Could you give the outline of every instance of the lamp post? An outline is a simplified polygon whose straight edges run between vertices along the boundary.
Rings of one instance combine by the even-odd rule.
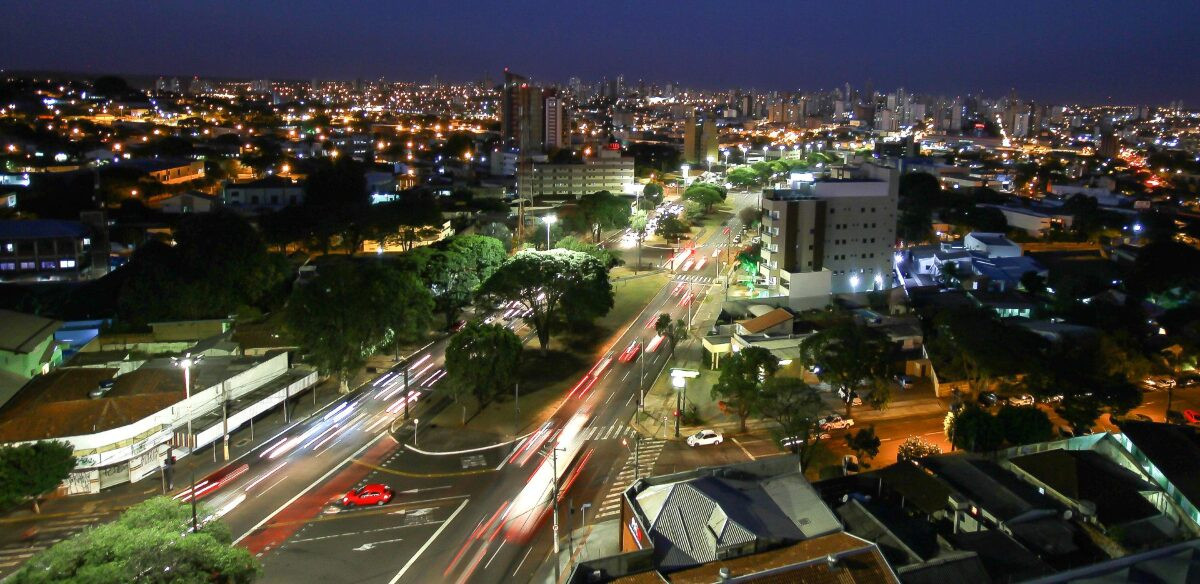
[[[682,396],[686,386],[686,378],[682,376],[672,376],[672,384],[676,390],[677,400],[677,405],[675,415],[675,422],[674,435],[677,439],[680,435],[680,427],[682,415]]]
[[[172,364],[178,367],[182,368],[184,374],[185,396],[187,423],[188,454],[190,454],[194,449],[192,429],[191,403],[190,400],[190,369],[202,359],[202,355],[193,357],[187,352],[181,357],[172,358]]]
[[[546,226],[546,237],[547,245],[546,249],[549,250],[551,247],[550,236],[551,238],[551,226],[557,222],[557,218],[555,214],[548,214],[541,219]]]

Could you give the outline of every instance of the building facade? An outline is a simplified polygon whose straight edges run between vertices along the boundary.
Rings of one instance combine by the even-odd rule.
[[[685,122],[683,152],[680,161],[690,164],[705,164],[718,161],[718,136],[715,121],[710,115],[700,118],[693,112]]]
[[[0,281],[39,280],[74,280],[87,277],[90,273],[92,239],[90,229],[80,222],[57,220],[12,220],[0,222]]]
[[[577,198],[600,191],[608,191],[614,194],[621,194],[634,183],[634,158],[622,156],[617,144],[617,149],[603,148],[594,156],[586,158],[582,164],[576,163],[559,164],[535,162],[519,169],[517,173],[517,186],[519,195],[525,198],[560,195],[571,195]]]
[[[836,177],[821,178],[809,183],[803,183],[792,189],[768,189],[763,192],[763,237],[759,273],[764,284],[781,295],[795,297],[819,296],[824,278],[828,278],[830,291],[837,294],[892,288],[892,270],[898,194],[898,174],[895,169],[869,164]]]
[[[222,201],[225,205],[253,210],[269,209],[278,210],[290,205],[298,205],[303,203],[304,197],[304,186],[283,178],[271,176],[263,179],[244,183],[229,183],[224,186],[222,193]]]

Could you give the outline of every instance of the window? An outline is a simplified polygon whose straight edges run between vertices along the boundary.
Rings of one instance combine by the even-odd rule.
[[[9,253],[13,253],[15,251],[15,247],[13,243],[6,243],[5,246],[5,251]]]
[[[65,269],[72,268],[76,267],[76,260],[61,260],[59,263],[61,268]]]
[[[0,271],[11,271],[15,270],[16,266],[15,262],[5,262],[0,264]]]
[[[35,262],[29,261],[21,261],[20,264],[20,270],[31,270],[36,268]]]
[[[42,261],[40,265],[42,269],[56,269],[58,266],[57,262],[53,261]]]

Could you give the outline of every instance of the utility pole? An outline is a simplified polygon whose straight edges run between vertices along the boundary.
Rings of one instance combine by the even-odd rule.
[[[407,360],[404,365],[403,373],[404,409],[404,418],[405,420],[409,419],[409,370],[410,368]]]
[[[559,555],[560,551],[559,537],[558,497],[557,452],[559,449],[556,442],[551,448],[552,468],[552,515],[553,525],[552,529],[553,541],[555,582],[558,583],[561,577],[560,559]]]
[[[519,433],[519,416],[520,412],[519,407],[519,382],[516,382],[514,386],[514,441]]]
[[[228,461],[230,456],[229,453],[229,440],[228,417],[228,403],[227,384],[223,384],[225,394],[222,403],[223,449],[223,460]]]
[[[192,532],[198,532],[197,510],[197,506],[195,492],[195,486],[194,467],[191,471],[191,475],[190,482],[191,482],[189,495],[190,495],[192,522]]]
[[[644,339],[639,336],[639,341],[641,348],[639,351],[640,363],[639,389],[639,411],[644,411],[644,389],[645,367],[645,360],[646,360]]]

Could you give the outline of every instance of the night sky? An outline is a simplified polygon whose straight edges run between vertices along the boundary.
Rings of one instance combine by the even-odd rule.
[[[436,74],[445,80],[499,79],[504,66],[537,79],[560,82],[573,75],[589,80],[624,74],[626,81],[674,81],[694,87],[812,90],[872,81],[877,90],[899,87],[926,93],[999,95],[1014,86],[1023,98],[1094,103],[1159,103],[1182,98],[1187,106],[1200,105],[1200,2],[1194,0],[1139,2],[1109,0],[959,1],[886,0],[797,2],[619,0],[524,2],[499,0],[401,1],[185,1],[106,0],[99,2],[39,0],[6,3],[0,46],[0,67],[15,69],[286,79],[327,79],[378,78],[426,81]]]

